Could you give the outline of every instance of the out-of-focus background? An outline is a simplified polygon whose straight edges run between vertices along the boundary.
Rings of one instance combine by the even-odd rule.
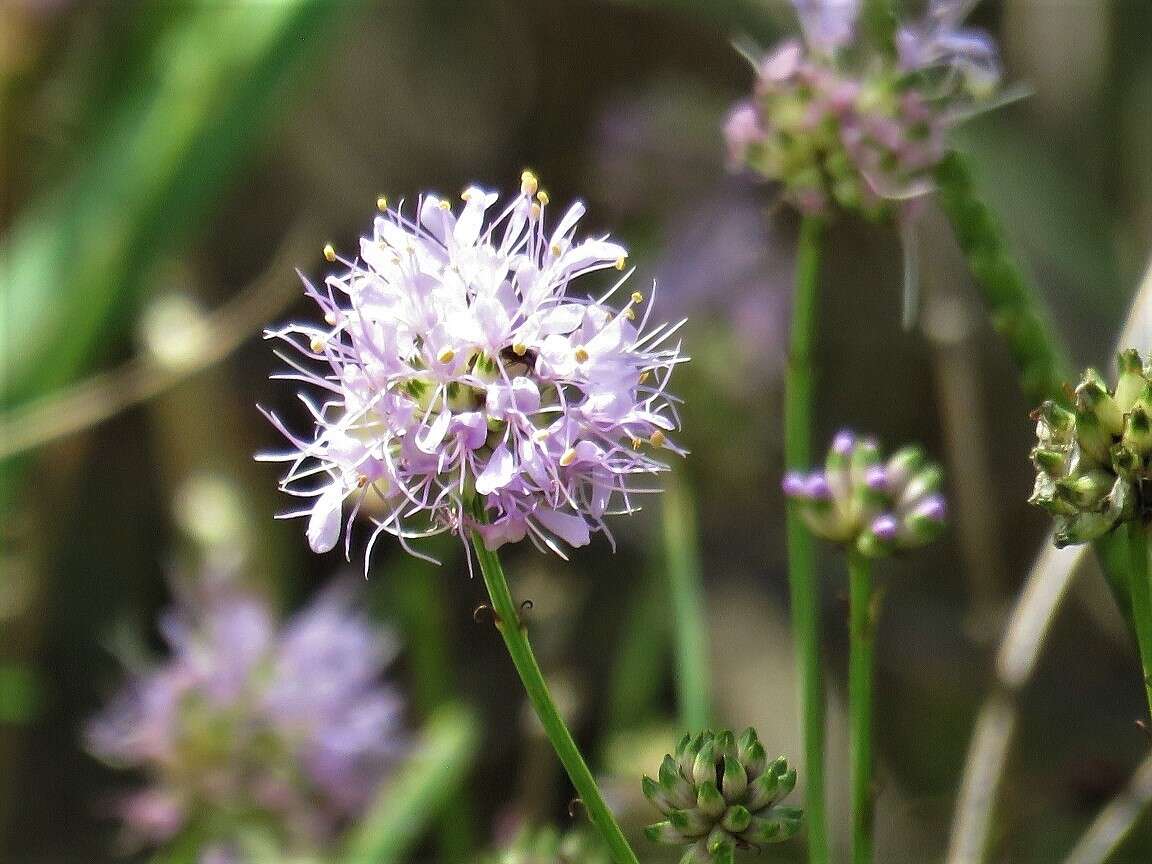
[[[0,859],[18,864],[118,861],[115,801],[137,781],[86,752],[82,728],[122,683],[125,656],[161,652],[156,615],[171,602],[171,573],[238,565],[252,590],[293,611],[338,573],[359,572],[336,553],[311,555],[300,522],[277,522],[276,468],[251,457],[279,444],[257,403],[299,420],[290,385],[266,379],[280,364],[260,337],[264,325],[308,314],[293,267],[320,276],[324,242],[349,250],[369,224],[378,195],[455,194],[470,182],[511,191],[525,166],[535,170],[555,201],[586,200],[589,230],[609,230],[630,247],[640,287],[656,278],[661,316],[690,318],[683,340],[694,361],[677,372],[688,458],[679,483],[697,499],[718,722],[757,726],[768,749],[799,757],[784,567],[780,409],[795,222],[765,186],[726,172],[720,129],[729,106],[750,88],[751,70],[730,45],[736,36],[767,44],[796,25],[787,3],[750,0],[391,0],[363,2],[0,0],[0,401],[0,826]],[[1031,422],[1007,353],[990,326],[943,220],[929,212],[921,237],[923,312],[912,333],[900,327],[901,248],[893,231],[844,219],[832,227],[818,323],[818,443],[843,425],[878,434],[888,447],[917,439],[950,470],[954,526],[930,551],[878,567],[886,595],[879,644],[879,844],[887,863],[941,860],[973,720],[992,678],[992,653],[1009,607],[1049,527],[1046,515],[1029,507]],[[960,140],[1081,365],[1105,363],[1152,246],[1152,7],[1144,0],[1007,0],[980,4],[972,20],[1000,38],[1010,81],[1027,83],[1032,96],[968,123]],[[679,737],[657,502],[639,516],[616,523],[617,555],[599,538],[567,564],[524,547],[505,557],[518,598],[532,598],[531,632],[581,739],[633,828],[656,817],[639,795],[639,779]],[[1102,804],[1119,791],[1149,745],[1132,723],[1142,709],[1134,648],[1094,566],[1083,571],[1028,690],[994,840],[998,861],[1058,861]],[[443,633],[452,659],[446,692],[477,712],[481,743],[465,784],[468,818],[484,848],[521,819],[568,823],[569,786],[534,724],[494,628],[473,610],[484,595],[451,542],[436,569],[382,543],[363,597],[403,644],[391,677],[406,697],[413,730],[431,708],[422,697],[421,631]],[[844,583],[837,557],[822,556],[832,708],[834,823],[844,832]],[[1152,830],[1144,829],[1115,860],[1148,861]],[[410,859],[437,860],[436,827]],[[800,861],[798,842],[764,853]]]

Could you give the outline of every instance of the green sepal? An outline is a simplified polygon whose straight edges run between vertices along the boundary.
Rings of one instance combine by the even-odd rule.
[[[733,756],[726,755],[723,757],[722,778],[721,789],[726,800],[733,801],[741,799],[746,791],[748,783],[747,773],[739,760]]]
[[[706,781],[698,785],[697,806],[699,810],[714,819],[718,819],[724,812],[727,805],[724,797],[720,792],[714,781]]]
[[[668,845],[677,845],[685,842],[685,838],[674,826],[671,821],[663,821],[646,826],[643,830],[645,836],[650,842]]]
[[[725,812],[721,820],[721,825],[728,831],[732,833],[737,834],[744,830],[750,825],[752,816],[749,810],[744,806],[737,804],[729,807]]]

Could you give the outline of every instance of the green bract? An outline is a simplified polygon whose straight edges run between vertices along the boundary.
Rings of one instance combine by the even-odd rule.
[[[1148,506],[1149,459],[1152,454],[1152,381],[1152,366],[1145,366],[1138,351],[1129,348],[1118,356],[1119,378],[1114,391],[1094,368],[1086,370],[1077,389],[1071,411],[1049,400],[1032,414],[1037,423],[1038,443],[1030,455],[1038,473],[1030,503],[1048,510],[1058,522],[1054,541],[1058,547],[1088,542],[1103,535],[1125,521],[1147,516]]]
[[[795,787],[796,773],[782,756],[770,762],[753,728],[748,728],[737,740],[731,731],[704,731],[694,736],[686,734],[677,746],[675,756],[665,755],[657,781],[645,776],[643,782],[644,794],[668,819],[645,828],[647,839],[658,843],[690,845],[680,862],[687,864],[728,860],[736,848],[755,848],[763,844],[781,842],[794,836],[800,827],[802,810],[777,804]]]

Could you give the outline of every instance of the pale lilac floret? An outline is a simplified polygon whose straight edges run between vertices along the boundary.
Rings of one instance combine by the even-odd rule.
[[[897,536],[899,531],[899,525],[896,519],[890,514],[883,514],[874,519],[870,526],[871,533],[878,539],[886,542],[894,540]]]
[[[899,28],[896,39],[899,61],[905,71],[941,69],[956,73],[970,92],[977,94],[986,94],[992,91],[1000,81],[1002,71],[999,53],[994,40],[984,31],[961,27],[962,23],[978,0],[932,0],[922,21]]]
[[[785,474],[782,483],[782,488],[786,496],[792,498],[804,496],[806,491],[806,476],[800,472],[794,471],[790,471]]]
[[[606,531],[605,516],[636,510],[634,495],[655,490],[636,479],[668,470],[657,451],[685,452],[667,437],[678,425],[675,400],[667,391],[671,370],[685,359],[673,337],[680,325],[648,327],[650,306],[639,291],[610,306],[630,273],[605,288],[591,274],[625,268],[626,249],[606,236],[578,239],[576,229],[585,209],[579,201],[567,208],[554,227],[547,227],[548,198],[526,171],[519,194],[499,209],[496,194],[471,186],[457,209],[434,195],[422,196],[412,217],[399,207],[376,217],[371,236],[361,239],[360,254],[317,288],[306,281],[306,293],[318,304],[327,326],[292,324],[270,334],[304,355],[283,377],[312,384],[324,401],[300,394],[314,425],[304,435],[294,435],[275,415],[268,415],[293,446],[288,453],[263,457],[291,462],[280,488],[311,501],[306,508],[286,515],[308,517],[307,538],[315,552],[330,550],[343,534],[348,555],[352,520],[362,512],[374,523],[364,561],[382,532],[407,540],[437,533],[478,531],[491,549],[525,537],[562,555],[560,544],[585,545],[593,531]]]
[[[807,43],[818,51],[829,54],[853,41],[861,0],[793,0]]]
[[[833,439],[832,450],[839,455],[845,455],[851,452],[856,443],[856,437],[853,432],[846,430],[840,430]]]
[[[878,492],[883,492],[888,490],[889,486],[889,479],[886,469],[882,466],[873,466],[868,469],[865,474],[865,484],[871,491]]]
[[[315,847],[331,838],[336,829],[361,813],[408,747],[401,720],[402,700],[380,677],[397,650],[393,640],[356,611],[351,587],[342,584],[328,591],[281,628],[266,601],[218,582],[162,617],[161,629],[171,653],[165,662],[136,675],[106,711],[87,725],[87,743],[93,753],[112,765],[142,771],[150,784],[125,799],[119,813],[131,837],[141,844],[165,843],[192,824],[218,824],[224,835],[211,838],[227,844],[231,813],[252,811],[274,826],[285,843]]]
[[[913,515],[921,517],[936,522],[942,522],[946,520],[947,510],[945,499],[940,495],[932,495],[919,504],[913,511]]]
[[[824,501],[828,500],[832,497],[831,488],[827,478],[824,472],[818,472],[809,476],[805,485],[804,494],[806,498],[815,501]]]

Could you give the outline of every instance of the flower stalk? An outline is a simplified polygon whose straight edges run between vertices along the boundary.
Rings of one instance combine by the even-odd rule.
[[[873,857],[873,732],[876,598],[874,594],[870,560],[857,549],[850,549],[847,556],[850,602],[850,637],[849,680],[852,864],[871,864]]]
[[[820,591],[815,575],[814,539],[801,518],[799,503],[789,500],[787,508],[787,540],[792,626],[795,642],[806,778],[805,806],[808,828],[808,851],[810,864],[826,864],[829,855],[826,829],[824,778],[825,720],[824,685],[820,646]],[[821,217],[809,215],[802,219],[798,244],[789,356],[785,384],[785,464],[788,469],[804,469],[811,463],[813,414],[813,375],[812,350],[823,225]]]
[[[1129,554],[1129,581],[1134,626],[1136,631],[1142,670],[1142,677],[1151,717],[1152,713],[1152,584],[1149,580],[1148,541],[1148,529],[1142,520],[1134,520],[1127,524],[1127,542]]]
[[[502,637],[534,711],[593,823],[603,837],[615,864],[638,864],[637,859],[605,801],[595,780],[557,708],[518,615],[518,609],[513,599],[497,553],[488,549],[479,534],[472,532],[472,543],[495,614],[496,626]]]
[[[710,679],[708,649],[708,629],[699,559],[697,517],[691,492],[683,475],[673,474],[670,478],[664,494],[663,511],[664,562],[672,598],[677,664],[677,682],[681,725],[690,729],[704,728],[709,724],[710,706]]]

